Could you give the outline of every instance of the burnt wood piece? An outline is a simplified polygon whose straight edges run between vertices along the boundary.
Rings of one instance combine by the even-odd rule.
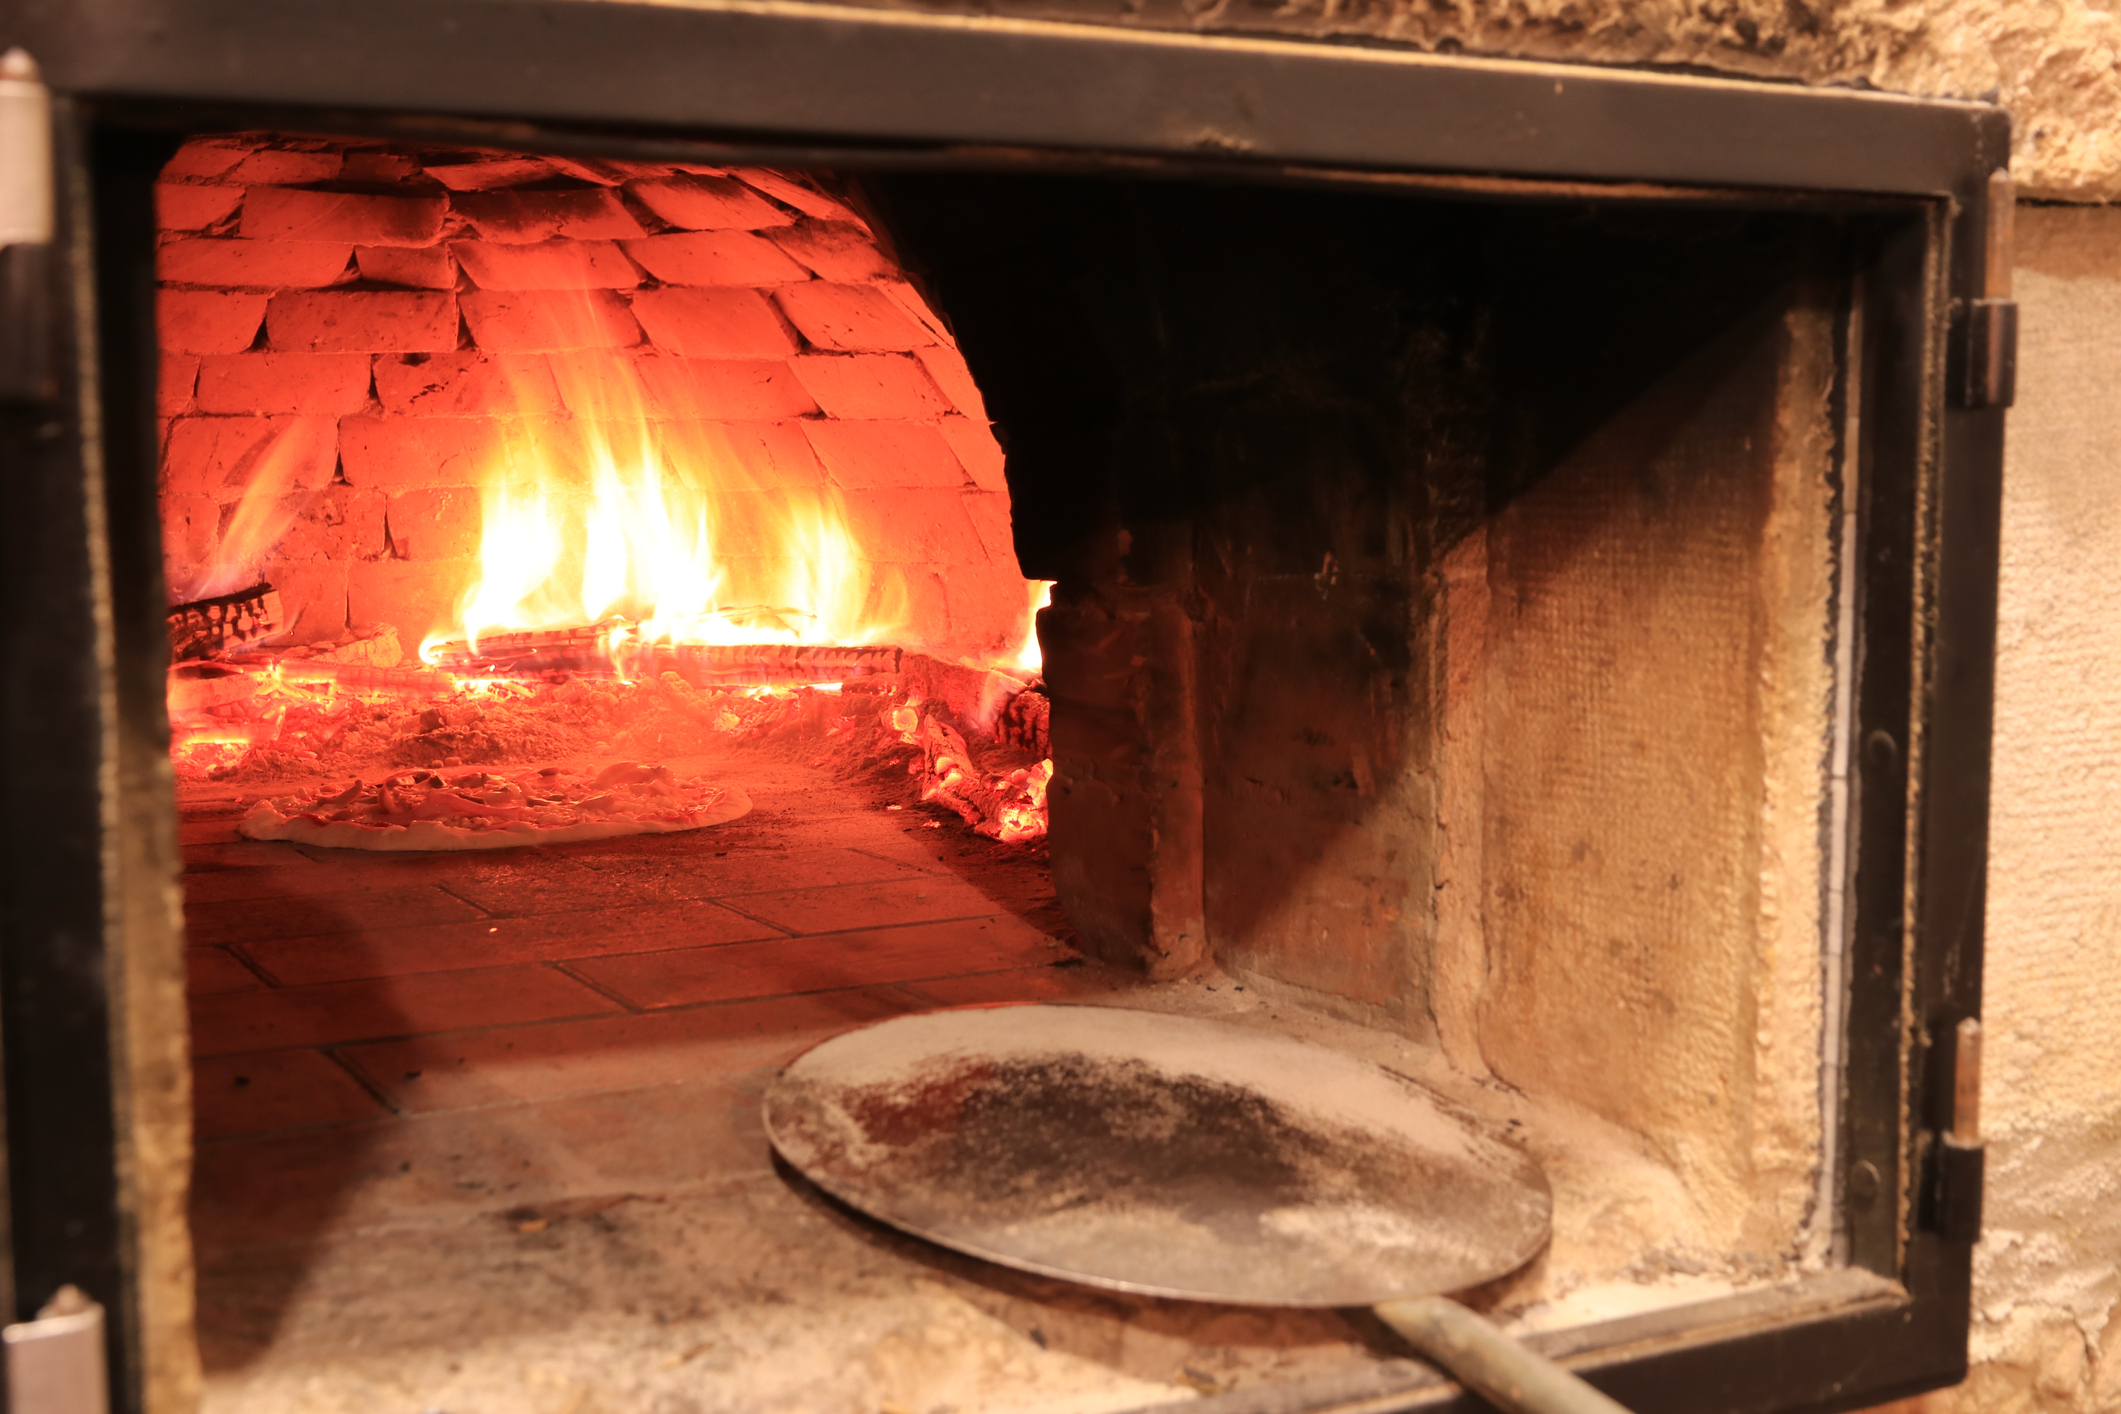
[[[1039,760],[1051,756],[1049,731],[1050,703],[1043,691],[1042,682],[1025,689],[1010,700],[997,716],[993,734],[998,741],[1017,747]]]
[[[272,585],[263,582],[233,593],[170,607],[167,619],[172,657],[178,661],[205,659],[280,633],[284,620],[280,597]]]
[[[697,686],[749,686],[820,683],[899,671],[902,651],[894,647],[773,644],[744,645],[636,644],[621,642],[615,655],[611,647],[612,624],[490,635],[475,644],[456,639],[439,644],[431,659],[434,666],[459,672],[520,673],[561,672],[650,674],[672,671]]]

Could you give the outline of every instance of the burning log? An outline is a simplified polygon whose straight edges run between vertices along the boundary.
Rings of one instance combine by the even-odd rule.
[[[785,644],[732,645],[643,642],[625,637],[623,622],[609,621],[575,628],[497,634],[481,637],[475,646],[466,640],[443,641],[427,656],[436,667],[470,673],[587,673],[653,677],[672,671],[695,686],[775,686],[833,682],[899,670],[902,652],[897,648]]]
[[[261,583],[233,593],[170,607],[167,622],[173,658],[180,662],[209,658],[277,634],[283,628],[280,595],[270,584]]]

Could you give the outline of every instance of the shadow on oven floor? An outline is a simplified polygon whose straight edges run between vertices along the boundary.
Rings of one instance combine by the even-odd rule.
[[[1371,1338],[1332,1313],[1269,1313],[1118,1297],[1000,1272],[884,1231],[838,1209],[774,1166],[756,1111],[772,1069],[832,1032],[902,1012],[982,1002],[1109,996],[1133,984],[1074,955],[1042,856],[929,824],[797,765],[755,760],[742,766],[754,813],[708,832],[484,854],[371,856],[238,840],[234,806],[193,803],[184,824],[199,1149],[193,1211],[200,1273],[200,1324],[213,1414],[391,1410],[526,1414],[1123,1409],[1343,1363]]]

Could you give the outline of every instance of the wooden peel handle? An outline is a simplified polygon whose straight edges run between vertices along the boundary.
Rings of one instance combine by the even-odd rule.
[[[1448,1298],[1433,1296],[1378,1304],[1373,1310],[1422,1356],[1437,1365],[1506,1414],[1629,1414],[1625,1407],[1566,1370],[1516,1342],[1474,1312]]]

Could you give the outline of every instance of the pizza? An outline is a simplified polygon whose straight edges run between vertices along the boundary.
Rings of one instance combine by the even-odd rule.
[[[690,830],[724,823],[746,814],[752,806],[742,789],[697,778],[679,781],[666,766],[619,761],[603,768],[575,771],[555,766],[512,774],[480,771],[403,770],[371,785],[360,779],[335,792],[326,786],[308,794],[260,800],[242,820],[238,832],[247,838],[370,850],[405,851],[495,849]]]

